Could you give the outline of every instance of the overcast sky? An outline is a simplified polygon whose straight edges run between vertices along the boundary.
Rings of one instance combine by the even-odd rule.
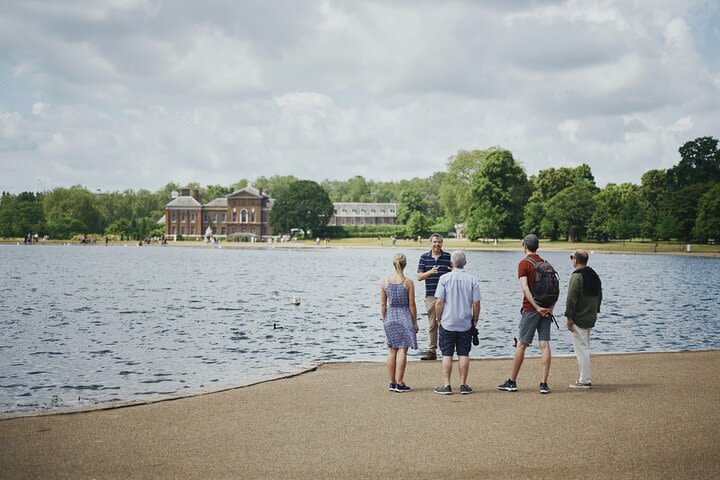
[[[158,189],[170,181],[228,185],[242,178],[290,174],[309,179],[347,179],[357,174],[376,181],[428,176],[445,168],[447,158],[461,149],[481,149],[496,145],[509,149],[531,175],[544,168],[589,164],[599,184],[639,181],[646,169],[670,167],[679,161],[678,146],[699,136],[720,137],[720,1],[656,0],[614,1],[397,1],[33,0],[0,0],[0,189],[17,193],[80,184],[92,190]]]

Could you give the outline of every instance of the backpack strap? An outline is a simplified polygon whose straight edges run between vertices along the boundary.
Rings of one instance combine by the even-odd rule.
[[[529,262],[535,267],[537,267],[538,266],[540,262],[538,262],[535,260],[529,257],[526,257],[522,260],[525,260]]]

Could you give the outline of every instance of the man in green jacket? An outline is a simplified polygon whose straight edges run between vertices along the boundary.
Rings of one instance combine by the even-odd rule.
[[[575,352],[577,357],[579,373],[579,378],[577,382],[570,385],[571,388],[588,389],[592,386],[591,377],[589,344],[591,330],[595,325],[602,300],[602,288],[600,278],[594,270],[587,266],[589,255],[586,250],[577,250],[570,256],[575,270],[571,276],[567,294],[567,298],[565,314],[567,318],[567,327],[571,333]]]

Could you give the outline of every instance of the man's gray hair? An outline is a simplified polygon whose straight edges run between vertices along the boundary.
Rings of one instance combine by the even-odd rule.
[[[454,268],[463,268],[466,263],[466,256],[464,252],[460,250],[456,250],[451,253],[451,263]]]

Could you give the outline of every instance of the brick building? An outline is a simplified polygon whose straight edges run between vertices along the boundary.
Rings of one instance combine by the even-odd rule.
[[[182,189],[181,194],[166,205],[165,226],[166,236],[180,235],[198,238],[204,236],[208,227],[215,237],[242,236],[253,236],[259,239],[272,236],[272,230],[269,224],[269,217],[273,199],[252,187],[246,187],[221,198],[216,199],[203,206],[199,192],[195,190]]]

